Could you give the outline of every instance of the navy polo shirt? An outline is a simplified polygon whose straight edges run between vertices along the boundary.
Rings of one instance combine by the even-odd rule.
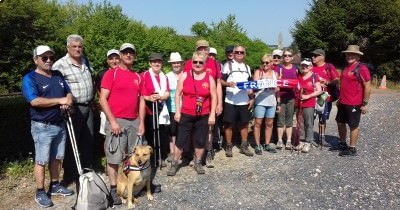
[[[24,76],[22,83],[22,93],[26,101],[29,103],[30,109],[31,120],[38,121],[43,121],[55,123],[62,121],[60,105],[49,107],[34,107],[30,105],[31,101],[39,97],[48,98],[61,98],[66,96],[71,91],[68,85],[59,71],[52,71],[51,78],[37,73],[33,70]]]

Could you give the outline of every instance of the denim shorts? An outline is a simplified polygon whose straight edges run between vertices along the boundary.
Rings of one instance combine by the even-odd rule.
[[[62,120],[59,124],[52,124],[34,121],[31,121],[31,133],[33,138],[35,149],[35,163],[41,165],[46,165],[50,159],[56,159],[61,160],[64,158],[66,135],[66,131],[65,124]]]
[[[257,118],[275,118],[276,106],[268,106],[256,105],[254,109],[254,117]]]

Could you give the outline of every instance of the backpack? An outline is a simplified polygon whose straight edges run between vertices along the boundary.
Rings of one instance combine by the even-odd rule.
[[[229,67],[229,72],[228,74],[224,74],[223,76],[223,80],[225,80],[226,81],[232,73],[238,72],[242,73],[242,71],[234,70],[232,70],[232,61],[229,61],[227,62]],[[248,81],[251,81],[252,79],[251,74],[249,70],[249,68],[247,64],[245,64],[246,70],[247,75],[248,73]]]
[[[79,177],[79,192],[78,192],[75,204],[73,208],[76,210],[94,210],[92,209],[101,210],[106,209],[112,206],[113,202],[110,192],[107,187],[103,179],[96,173],[90,169],[85,169],[87,172],[83,174]]]
[[[339,99],[340,93],[340,92],[339,88],[337,84],[330,84],[328,85],[329,89],[329,95],[331,96],[332,102],[333,102]],[[327,67],[326,69],[328,73],[329,71],[330,79],[332,79],[332,75],[331,64],[329,63],[327,63]]]

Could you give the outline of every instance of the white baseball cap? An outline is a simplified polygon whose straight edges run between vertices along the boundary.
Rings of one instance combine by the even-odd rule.
[[[115,54],[119,56],[119,51],[115,49],[110,49],[112,50],[107,51],[107,57],[108,57],[113,54]]]
[[[125,43],[121,45],[120,50],[121,51],[122,51],[129,48],[130,49],[131,49],[136,52],[135,46],[133,44],[129,43]]]
[[[311,59],[307,58],[306,58],[302,60],[300,64],[300,65],[304,65],[303,64],[308,66],[312,66],[313,65],[311,61]]]
[[[211,47],[210,46],[209,53],[209,54],[213,54],[217,55],[217,50],[215,48]]]
[[[278,49],[274,49],[276,50],[273,50],[272,55],[274,56],[275,55],[282,56],[283,55],[283,51]]]
[[[44,45],[40,45],[36,47],[33,51],[33,56],[39,56],[47,52],[52,52],[54,54],[55,52],[48,46]]]

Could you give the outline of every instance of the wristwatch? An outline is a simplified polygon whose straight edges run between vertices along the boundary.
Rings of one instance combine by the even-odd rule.
[[[363,106],[364,106],[368,105],[368,101],[363,100],[362,105]]]

